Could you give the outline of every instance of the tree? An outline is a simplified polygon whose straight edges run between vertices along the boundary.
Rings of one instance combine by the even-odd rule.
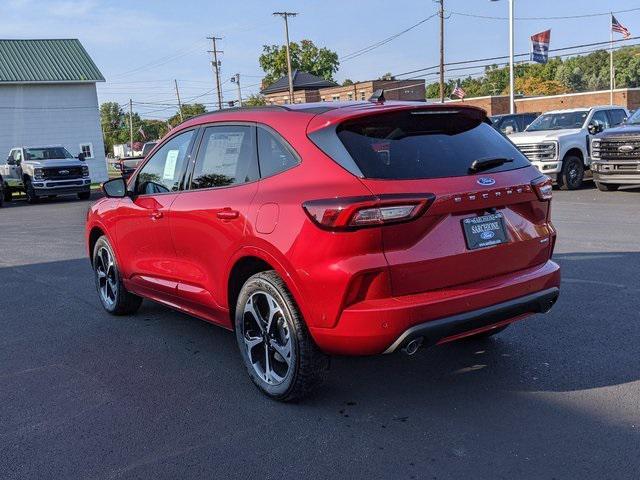
[[[266,101],[265,97],[259,94],[253,94],[243,101],[243,105],[248,106],[262,106],[266,105]]]
[[[333,80],[333,76],[338,70],[339,62],[337,53],[326,48],[319,48],[310,40],[302,40],[299,44],[295,42],[290,42],[290,52],[292,69],[296,69],[310,73],[328,80]],[[266,75],[262,82],[264,87],[268,86],[287,73],[286,47],[281,45],[263,45],[263,52],[259,58],[259,62],[260,66]]]
[[[171,117],[167,120],[169,124],[173,127],[179,124],[183,121],[195,116],[202,114],[206,112],[205,105],[198,103],[192,104],[183,104],[181,109],[183,118],[181,119],[178,112]]]
[[[389,72],[386,73],[377,79],[380,80],[385,80],[389,81],[391,80],[395,80],[395,76],[393,76],[393,74]]]
[[[346,78],[342,83],[342,86],[350,86],[354,84],[354,82],[350,79]]]

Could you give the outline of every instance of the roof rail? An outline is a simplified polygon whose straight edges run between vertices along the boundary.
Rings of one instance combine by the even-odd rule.
[[[384,90],[382,89],[376,89],[368,100],[369,102],[376,103],[384,103],[385,99],[384,94]]]

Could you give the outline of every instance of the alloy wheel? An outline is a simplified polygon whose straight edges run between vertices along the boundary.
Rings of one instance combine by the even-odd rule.
[[[95,271],[98,283],[98,288],[101,298],[105,304],[111,307],[116,303],[118,292],[117,272],[115,262],[109,249],[103,246],[98,251],[95,261]]]
[[[242,329],[242,335],[248,359],[258,377],[270,385],[278,385],[284,382],[292,367],[292,339],[288,323],[285,317],[285,310],[272,295],[264,291],[256,291],[249,297],[244,307]]]

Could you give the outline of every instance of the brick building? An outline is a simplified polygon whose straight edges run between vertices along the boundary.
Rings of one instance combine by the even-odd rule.
[[[292,75],[294,94],[294,103],[300,103],[326,101],[343,101],[366,100],[372,95],[375,90],[383,89],[385,93],[385,98],[389,100],[404,100],[425,101],[425,80],[375,80],[359,82],[346,86],[340,86],[335,83],[305,72],[294,70]],[[268,104],[284,104],[289,103],[289,96],[288,77],[284,76],[266,88],[262,92]]]
[[[528,97],[516,96],[515,103],[516,112],[520,113],[531,112],[544,112],[552,110],[585,107],[610,104],[610,90],[605,90],[597,91],[535,97]],[[483,108],[490,115],[509,113],[509,96],[491,96],[468,98],[464,100],[448,100],[447,103],[462,103]],[[630,110],[634,110],[640,107],[640,88],[614,89],[613,104],[623,106]]]

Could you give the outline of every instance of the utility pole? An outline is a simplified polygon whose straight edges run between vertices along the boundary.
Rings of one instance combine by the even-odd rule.
[[[132,99],[129,99],[129,113],[130,133],[130,145],[131,153],[130,153],[132,157],[134,156],[133,143],[133,114],[132,103]]]
[[[440,98],[440,102],[444,103],[445,94],[444,87],[444,0],[439,0],[440,34],[440,77],[439,82]]]
[[[240,107],[242,107],[243,106],[241,90],[240,81],[240,75],[241,74],[237,73],[231,78],[232,83],[236,83],[237,88],[238,92],[238,102]]]
[[[290,52],[289,39],[288,21],[288,17],[294,17],[298,14],[294,12],[288,12],[274,12],[273,15],[283,17],[285,26],[286,48],[286,52],[288,72],[289,93],[289,97],[290,103],[294,103],[293,83]]]
[[[610,57],[610,105],[613,105],[613,99],[615,84],[614,86],[615,80],[615,76],[613,58],[613,25],[610,25],[610,47],[609,51]],[[613,23],[613,12],[610,13],[611,18],[610,22]]]
[[[513,114],[515,113],[515,84],[514,61],[514,0],[509,0],[509,30],[510,40],[509,49],[510,63],[509,61],[510,69],[509,68],[510,75],[510,113]]]
[[[217,50],[216,43],[217,40],[222,40],[222,38],[214,35],[206,38],[212,41],[213,50],[207,51],[213,54],[213,61],[211,62],[214,69],[215,76],[216,82],[217,93],[218,109],[221,110],[222,108],[222,94],[221,89],[219,64],[218,57],[218,53],[223,53],[223,51]]]
[[[182,106],[179,93],[177,81],[178,80],[174,79],[175,90],[177,98],[178,105],[179,109],[179,113],[181,122],[183,122],[184,121],[182,109]]]

